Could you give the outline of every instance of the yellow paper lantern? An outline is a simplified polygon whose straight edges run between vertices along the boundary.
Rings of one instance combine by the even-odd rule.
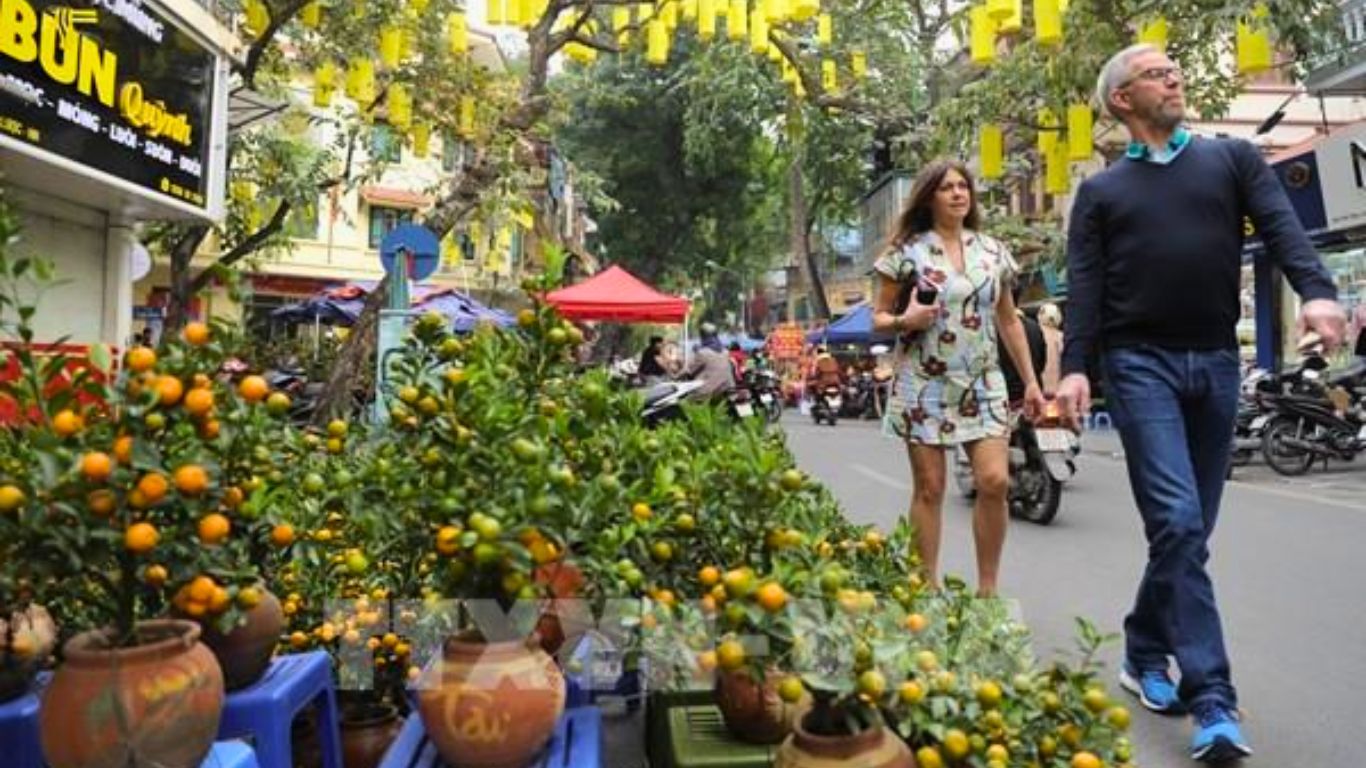
[[[867,62],[866,53],[860,50],[856,50],[851,53],[850,67],[852,73],[856,79],[864,79],[867,74]]]
[[[778,63],[784,60],[781,50],[771,39],[767,48],[766,55],[770,62],[774,63]]]
[[[488,24],[492,26],[500,26],[506,24],[506,0],[487,0],[487,10],[486,19]]]
[[[750,24],[750,44],[751,52],[761,55],[766,55],[769,43],[768,24],[762,8],[755,7],[751,13]]]
[[[1039,154],[1043,158],[1050,156],[1059,139],[1059,122],[1052,109],[1044,108],[1038,112],[1038,123],[1041,128],[1038,132],[1037,143]]]
[[[990,64],[995,60],[995,26],[986,5],[978,5],[970,8],[970,57],[973,64],[983,66]]]
[[[476,124],[476,102],[473,95],[466,94],[461,96],[459,104],[459,110],[457,126],[457,133],[464,138],[469,138],[474,135]]]
[[[781,23],[785,19],[786,5],[786,0],[760,0],[759,4],[763,7],[763,16],[765,21],[770,25]]]
[[[1068,159],[1082,161],[1090,159],[1093,152],[1093,115],[1089,104],[1080,103],[1069,105],[1067,113]]]
[[[817,41],[819,45],[826,46],[831,45],[833,41],[833,24],[832,17],[827,13],[822,13],[818,15],[817,24]]]
[[[414,15],[419,16],[425,12],[429,4],[430,0],[408,0],[408,4]]]
[[[447,27],[447,34],[449,50],[454,55],[461,55],[467,53],[469,49],[468,22],[465,13],[461,11],[455,11],[448,16]]]
[[[1034,8],[1035,30],[1036,39],[1041,45],[1054,46],[1060,45],[1062,41],[1062,11],[1059,0],[1034,0]]]
[[[830,59],[824,59],[821,64],[822,78],[822,87],[825,91],[830,92],[836,91],[838,87],[837,71],[836,62]]]
[[[1236,34],[1236,58],[1238,74],[1251,75],[1267,71],[1273,67],[1272,48],[1269,34],[1266,28],[1266,19],[1269,11],[1264,3],[1257,3],[1246,20],[1238,22]]]
[[[677,28],[679,22],[680,8],[678,0],[666,0],[661,7],[661,14],[667,30],[671,33]]]
[[[612,10],[612,26],[615,33],[617,42],[620,47],[624,48],[630,45],[631,37],[630,27],[631,25],[631,12],[628,7],[618,6]]]
[[[334,88],[315,85],[313,92],[313,105],[318,108],[323,109],[331,108],[332,99],[334,92]]]
[[[655,7],[653,3],[639,3],[635,6],[637,11],[636,16],[637,22],[643,25],[655,16]]]
[[[730,0],[727,16],[727,38],[733,41],[739,41],[745,39],[748,34],[748,13],[746,0]]]
[[[1002,177],[1004,172],[1004,141],[1002,127],[996,124],[984,124],[980,130],[979,144],[980,162],[980,175],[985,179],[998,179]]]
[[[797,21],[805,21],[814,17],[820,14],[821,8],[820,0],[794,0],[792,7],[792,18]]]
[[[692,22],[697,20],[699,12],[699,4],[698,0],[683,0],[682,7],[682,17],[684,21]]]
[[[1014,5],[1013,0],[986,0],[986,6],[988,14],[993,21],[1002,21],[1010,17],[1014,12]]]
[[[375,98],[375,84],[374,63],[367,59],[359,59],[351,61],[347,76],[346,91],[347,95],[361,105],[368,107]]]
[[[647,44],[646,59],[649,64],[656,66],[663,66],[667,64],[669,53],[669,34],[662,19],[656,18],[649,21],[647,25]]]
[[[998,33],[1003,34],[1015,34],[1020,32],[1023,27],[1023,0],[1010,0],[1011,10],[1011,14],[998,21],[997,28]]]
[[[1070,189],[1070,175],[1068,161],[1068,141],[1060,140],[1055,143],[1046,161],[1045,190],[1048,194],[1059,195],[1066,195]]]
[[[539,22],[547,13],[549,9],[549,0],[532,0],[531,5],[531,14],[527,21],[528,26],[532,26]]]
[[[312,29],[316,29],[321,24],[321,4],[315,0],[315,2],[310,2],[301,9],[300,14],[300,21],[303,26]]]
[[[416,157],[423,158],[428,156],[430,149],[430,137],[431,133],[430,128],[426,123],[416,123],[412,129],[413,152]]]
[[[705,42],[709,42],[714,39],[716,31],[716,0],[697,0],[698,26],[698,37]]]
[[[270,24],[270,13],[264,2],[260,0],[246,0],[244,7],[246,18],[246,25],[251,33],[255,36],[260,36]]]
[[[1168,35],[1169,29],[1167,20],[1164,16],[1158,15],[1141,26],[1138,35],[1138,42],[1152,45],[1165,52],[1168,44]]]
[[[315,68],[314,75],[314,83],[316,87],[331,89],[335,87],[336,83],[336,66],[332,61],[327,61]]]
[[[403,29],[393,26],[381,28],[379,46],[380,60],[385,67],[391,69],[398,67],[401,61],[403,41]]]

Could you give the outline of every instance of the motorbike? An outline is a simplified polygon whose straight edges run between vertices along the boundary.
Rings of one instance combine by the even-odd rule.
[[[281,367],[266,371],[265,377],[272,391],[281,391],[288,395],[291,401],[288,416],[291,422],[297,425],[301,425],[309,423],[317,406],[325,383],[311,381],[303,369],[295,367]]]
[[[682,406],[698,390],[704,385],[700,381],[670,381],[657,384],[645,390],[641,419],[648,427],[653,428],[663,421],[680,418],[682,414]]]
[[[823,387],[816,387],[812,389],[810,412],[815,424],[819,425],[823,420],[831,426],[836,426],[842,407],[842,388],[838,385],[831,384]]]
[[[1307,380],[1323,382],[1319,392],[1292,391],[1275,394],[1264,393],[1261,398],[1271,412],[1262,435],[1262,452],[1269,466],[1281,475],[1296,476],[1308,473],[1317,459],[1327,463],[1331,458],[1350,462],[1366,449],[1366,380],[1366,371],[1361,366],[1327,377],[1320,373],[1326,365],[1320,362],[1306,371]]]
[[[1244,380],[1241,386],[1232,447],[1231,467],[1246,466],[1260,450],[1264,428],[1270,419],[1271,413],[1268,407],[1261,399],[1261,393],[1265,387],[1274,386],[1275,375],[1265,370],[1258,369],[1251,372]]]
[[[861,371],[853,376],[844,388],[842,416],[859,419],[875,419],[881,416],[885,395],[882,391],[882,382],[877,381],[873,373],[869,371]]]
[[[1063,484],[1076,474],[1075,458],[1080,452],[1079,436],[1063,425],[1060,406],[1050,398],[1037,425],[1020,418],[1011,433],[1008,452],[1010,482],[1007,498],[1010,515],[1045,527],[1054,520],[1059,510]],[[976,497],[976,488],[971,466],[964,446],[955,448],[953,472],[958,489],[968,498]]]
[[[768,370],[758,370],[750,368],[744,372],[742,380],[742,387],[750,393],[751,401],[758,403],[758,407],[764,414],[769,423],[775,423],[781,419],[783,408],[783,402],[781,381],[775,372]]]

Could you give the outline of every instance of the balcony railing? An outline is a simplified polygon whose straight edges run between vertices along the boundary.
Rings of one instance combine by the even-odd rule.
[[[1335,92],[1359,92],[1366,87],[1366,0],[1347,0],[1339,5],[1339,11],[1346,44],[1333,46],[1334,50],[1311,63],[1310,72],[1306,79],[1306,87],[1311,93],[1320,94]]]

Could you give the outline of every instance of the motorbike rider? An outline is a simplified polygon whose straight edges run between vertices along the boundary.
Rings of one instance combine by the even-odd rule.
[[[691,395],[698,400],[711,400],[720,399],[735,388],[735,376],[732,361],[721,343],[715,326],[710,323],[703,323],[700,329],[701,340],[694,360],[685,373],[685,377],[701,381],[704,385]]]
[[[815,393],[827,387],[843,387],[844,375],[837,360],[832,356],[825,345],[818,347],[808,376],[807,385],[808,392]]]
[[[1042,330],[1047,352],[1044,367],[1035,369],[1041,371],[1040,378],[1041,388],[1047,396],[1053,394],[1056,390],[1059,379],[1062,347],[1063,343],[1062,320],[1061,312],[1055,303],[1046,303],[1039,308],[1037,316],[1038,324]]]
[[[649,344],[642,354],[637,370],[638,374],[643,378],[647,384],[655,384],[668,375],[668,371],[663,350],[664,341],[663,337],[655,335],[650,338]]]

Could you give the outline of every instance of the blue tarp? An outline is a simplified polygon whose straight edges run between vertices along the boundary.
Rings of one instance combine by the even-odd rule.
[[[374,287],[374,283],[352,283],[345,286],[326,290],[302,302],[278,308],[271,313],[272,318],[285,322],[318,322],[330,325],[351,326],[356,322],[363,308],[366,296]],[[449,319],[453,329],[459,332],[468,332],[480,321],[491,322],[501,327],[509,327],[515,324],[515,319],[503,311],[490,308],[455,290],[419,286],[414,292],[412,308],[415,312],[438,311]]]
[[[728,349],[732,342],[738,342],[741,349],[746,352],[753,352],[757,350],[763,349],[766,344],[766,340],[744,336],[727,334],[718,334],[723,347]]]
[[[876,334],[872,331],[873,308],[871,303],[865,302],[857,305],[846,314],[823,330],[813,331],[807,334],[807,341],[811,343],[870,345],[876,343],[890,343],[893,339],[892,335]]]

